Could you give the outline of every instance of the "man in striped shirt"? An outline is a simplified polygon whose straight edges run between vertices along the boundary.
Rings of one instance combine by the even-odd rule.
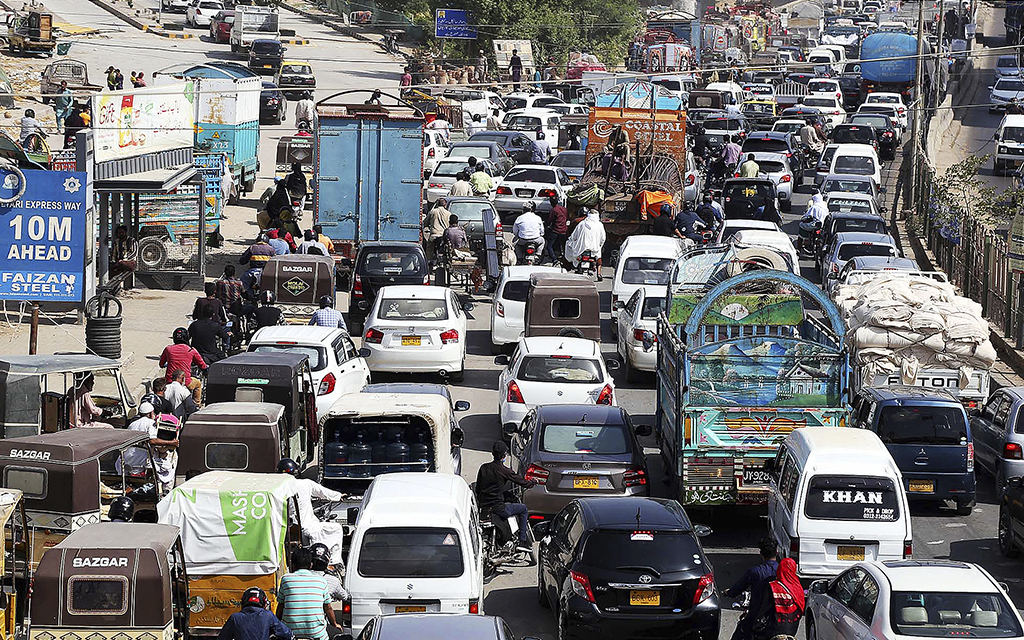
[[[293,552],[291,564],[293,571],[282,578],[278,593],[277,615],[294,633],[296,637],[313,640],[329,640],[328,625],[339,629],[331,606],[332,598],[325,578],[312,571],[312,554],[308,548],[300,548]]]

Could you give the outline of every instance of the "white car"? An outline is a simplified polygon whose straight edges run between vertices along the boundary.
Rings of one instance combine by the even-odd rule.
[[[1002,587],[986,570],[975,564],[946,560],[907,560],[860,562],[831,580],[819,580],[811,583],[806,602],[806,635],[808,639],[860,640],[866,638],[881,640],[900,640],[914,638],[1024,638],[1024,621]]]
[[[553,104],[560,104],[565,103],[563,99],[551,94],[539,94],[520,92],[506,94],[503,99],[507,111],[532,108],[541,108]]]
[[[211,21],[214,16],[221,11],[226,10],[223,2],[216,0],[192,0],[186,10],[186,22],[193,27],[209,27]]]
[[[989,108],[989,112],[993,113],[1001,110],[1005,110],[1006,106],[1011,100],[1015,100],[1019,101],[1024,100],[1024,80],[1020,77],[1003,77],[997,79],[995,83],[989,86],[990,91]]]
[[[324,416],[337,399],[344,395],[361,391],[370,381],[370,369],[355,347],[349,334],[342,329],[316,326],[291,325],[287,326],[270,326],[261,328],[252,336],[247,351],[258,353],[297,352],[308,356],[313,380],[317,390],[316,405],[318,418]]]
[[[1016,55],[1004,55],[998,57],[996,62],[995,71],[997,77],[1003,77],[1012,76],[1010,77],[1020,76],[1022,70]]]
[[[620,310],[638,288],[655,285],[667,286],[671,270],[676,260],[685,250],[685,246],[680,238],[649,235],[628,236],[622,244],[612,280],[611,295],[611,314],[613,331],[617,331],[616,320]]]
[[[363,353],[371,372],[439,373],[456,382],[463,380],[466,350],[467,326],[466,312],[454,291],[445,286],[385,286],[378,291],[373,307],[364,324]]]
[[[652,372],[657,370],[657,318],[659,313],[666,311],[666,287],[642,286],[636,290],[623,306],[615,322],[617,326],[617,351],[622,361],[625,380],[630,383],[636,380],[638,371]]]
[[[807,87],[809,94],[823,94],[833,96],[842,103],[842,89],[838,80],[827,78],[813,78],[808,82]]]
[[[782,231],[778,224],[774,222],[748,219],[727,219],[720,228],[715,239],[715,244],[722,244],[728,242],[733,235],[745,229],[752,229],[774,231]]]
[[[517,109],[507,112],[503,119],[504,129],[521,132],[533,140],[537,140],[536,131],[542,130],[553,152],[557,152],[559,130],[560,128],[561,114],[557,111],[545,108],[533,108]]]
[[[507,365],[498,376],[498,410],[503,432],[507,434],[518,428],[528,412],[538,405],[553,404],[603,404],[615,406],[614,383],[608,368],[617,368],[615,360],[605,364],[598,342],[580,338],[543,336],[521,338],[512,356],[498,355],[494,363]]]
[[[731,236],[730,242],[736,245],[768,248],[787,258],[793,273],[799,275],[799,259],[795,248],[789,235],[785,232],[759,229],[745,229],[737,232]]]
[[[537,212],[549,212],[551,209],[550,196],[557,196],[564,201],[565,192],[572,188],[572,181],[563,169],[546,165],[521,164],[515,166],[506,174],[497,187],[494,202],[495,207],[504,220],[513,219],[521,214],[523,205],[528,201],[534,202]]]
[[[909,121],[909,113],[906,105],[903,100],[903,96],[899,93],[893,92],[875,92],[867,95],[863,104],[870,105],[876,105],[878,104],[891,106],[895,108],[897,113],[897,119],[902,129],[906,131]]]
[[[517,343],[525,329],[525,307],[529,290],[530,276],[535,273],[563,273],[562,268],[531,265],[504,266],[496,287],[491,312],[490,332],[491,336],[492,354],[497,355],[508,345]]]
[[[759,172],[776,183],[778,199],[782,211],[789,212],[792,208],[792,198],[795,184],[794,173],[786,154],[762,152],[752,152],[759,167]]]
[[[438,161],[429,176],[425,179],[424,198],[428,203],[434,203],[440,198],[448,195],[452,186],[457,180],[458,173],[464,170],[468,170],[468,165],[465,158],[459,158],[449,159],[445,158]]]
[[[846,118],[847,112],[843,107],[841,98],[836,98],[832,95],[813,94],[804,97],[797,106],[807,107],[817,109],[820,113],[828,118],[830,123],[833,128],[844,122]]]
[[[684,184],[684,197],[685,201],[692,203],[695,207],[703,190],[703,180],[702,175],[695,162],[693,153],[686,153],[686,170]]]
[[[423,161],[424,175],[429,176],[435,169],[439,161],[447,156],[448,150],[448,142],[442,132],[434,130],[424,130],[423,135]]]
[[[876,151],[870,145],[854,144],[841,144],[836,150],[829,169],[829,174],[843,174],[868,176],[874,179],[876,184],[882,184],[881,173],[881,166]]]
[[[824,201],[830,213],[862,213],[868,215],[883,216],[884,210],[879,208],[876,201],[870,194],[860,193],[848,193],[836,191],[832,191],[824,196]]]
[[[161,0],[162,10],[164,11],[168,11],[184,13],[187,9],[189,4],[189,0]]]

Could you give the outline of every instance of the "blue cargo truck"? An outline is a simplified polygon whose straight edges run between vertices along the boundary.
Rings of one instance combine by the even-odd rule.
[[[916,78],[917,36],[900,32],[881,32],[869,35],[862,41],[860,53],[861,61],[861,101],[870,93],[890,92],[903,94],[905,104],[909,104],[916,97],[912,95]],[[922,86],[927,87],[936,78],[934,57],[931,57],[931,49],[927,39],[923,44],[923,71]]]
[[[396,106],[363,105],[364,91],[349,91],[335,94],[317,103],[316,112],[314,162],[314,222],[323,225],[323,232],[333,241],[339,276],[345,277],[360,243],[368,241],[419,241],[421,225],[422,151],[424,116],[419,110],[399,102]]]

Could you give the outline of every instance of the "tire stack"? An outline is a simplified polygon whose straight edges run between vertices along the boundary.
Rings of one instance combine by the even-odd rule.
[[[122,310],[120,302],[114,298],[105,298],[106,305],[101,303],[99,296],[91,299],[87,305],[87,315],[85,331],[86,335],[86,344],[88,351],[102,357],[119,360],[122,352],[121,339]]]

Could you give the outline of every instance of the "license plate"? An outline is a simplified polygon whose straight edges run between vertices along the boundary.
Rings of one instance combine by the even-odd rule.
[[[837,548],[837,559],[843,561],[863,561],[865,558],[865,548],[862,546],[855,546],[839,545]]]
[[[743,485],[749,485],[768,484],[770,479],[768,472],[762,469],[743,469]]]
[[[420,605],[422,606],[395,606],[395,613],[413,613],[426,612],[426,606]]]
[[[402,346],[421,346],[421,336],[402,336],[401,341]]]
[[[590,476],[577,476],[573,478],[573,489],[598,489],[599,485],[598,478]]]
[[[528,198],[533,196],[533,191],[529,190],[520,189],[516,190],[516,197]]]
[[[929,493],[934,492],[934,481],[928,480],[909,480],[909,492],[925,492]]]
[[[629,604],[632,606],[660,606],[660,592],[655,590],[630,590],[630,595]]]
[[[262,66],[265,68],[272,68],[272,65],[268,64],[266,64]]]

